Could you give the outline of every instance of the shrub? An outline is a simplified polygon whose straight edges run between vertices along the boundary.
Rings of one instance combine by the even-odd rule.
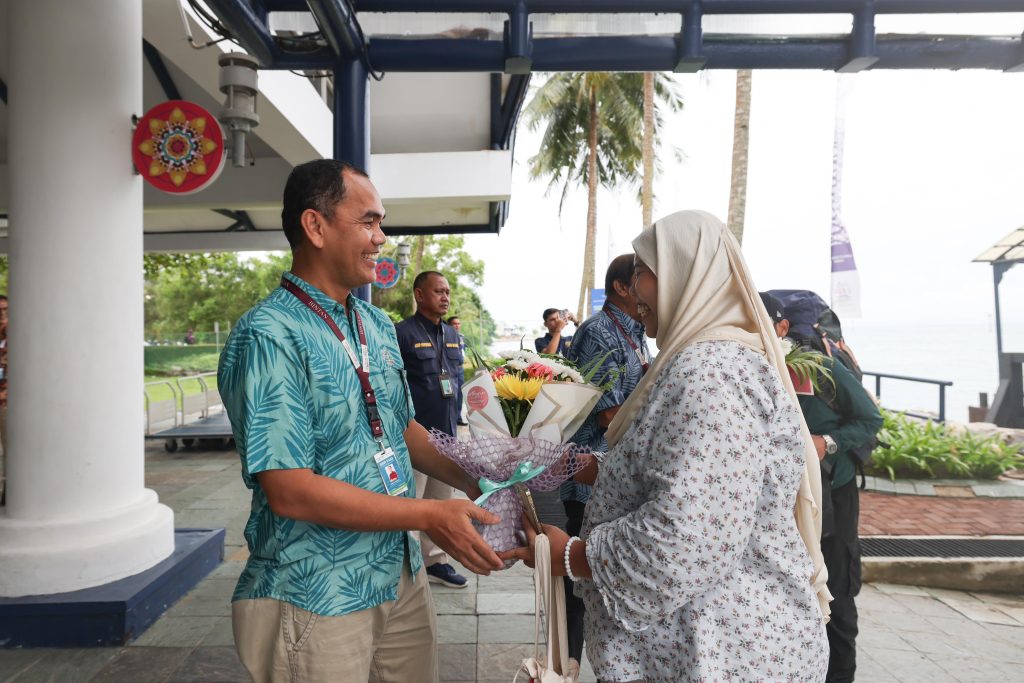
[[[169,346],[149,346],[144,349],[145,374],[150,375],[172,375],[191,374],[216,371],[219,357],[219,349],[213,345],[200,345]]]
[[[914,420],[904,414],[882,410],[884,422],[878,437],[880,442],[889,444],[889,448],[879,447],[873,453],[868,470],[876,474],[886,473],[892,479],[898,477],[994,479],[1007,470],[1024,467],[1024,454],[1018,445],[1005,444],[997,437],[982,437],[968,432],[956,433],[939,423]]]

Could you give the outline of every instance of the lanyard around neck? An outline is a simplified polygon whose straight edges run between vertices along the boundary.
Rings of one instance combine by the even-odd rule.
[[[352,310],[354,316],[359,338],[362,362],[358,358],[344,334],[327,311],[314,301],[306,292],[289,280],[282,278],[281,286],[297,298],[317,315],[331,330],[340,341],[350,359],[359,379],[371,430],[374,438],[379,439],[384,436],[383,428],[374,391],[369,379],[369,354],[364,325],[358,311]]]
[[[444,343],[444,334],[443,327],[439,323],[432,335],[423,321],[422,317],[416,316],[417,321],[427,336],[432,348],[435,352],[438,362],[439,374],[443,375],[447,372],[442,359],[442,354],[445,350]],[[440,335],[437,334],[439,329]],[[435,345],[435,340],[438,343]]]
[[[625,329],[607,304],[605,304],[602,309],[615,325],[625,340],[636,355],[641,365],[643,373],[648,370],[649,365],[642,352],[629,333]]]

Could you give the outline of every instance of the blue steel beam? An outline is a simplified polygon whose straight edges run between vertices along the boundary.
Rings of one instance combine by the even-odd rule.
[[[353,11],[346,0],[307,0],[308,8],[312,13],[317,23],[337,57],[345,59],[361,58],[365,52],[365,46]]]
[[[533,70],[540,71],[672,71],[679,66],[677,37],[673,36],[613,36],[602,37],[534,39],[532,52]],[[792,69],[837,70],[850,62],[849,36],[805,36],[797,37],[704,35],[702,55],[708,69]],[[1021,38],[966,36],[905,36],[883,35],[877,37],[875,69],[984,69],[1007,70],[1021,67]],[[503,42],[467,39],[378,39],[370,40],[367,53],[375,69],[385,72],[504,72],[505,52]],[[286,54],[262,66],[271,69],[321,70],[334,68],[335,58],[327,51],[302,54]]]
[[[671,71],[678,65],[677,42],[675,36],[615,36],[601,37],[534,39],[533,44],[533,68],[537,71]],[[710,69],[795,69],[838,70],[850,61],[848,36],[797,37],[733,36],[704,35],[702,55]],[[1021,38],[958,36],[884,36],[877,37],[875,69],[952,69],[969,68],[1005,70],[1021,64]],[[502,72],[504,65],[504,49],[501,42],[463,39],[373,39],[369,45],[369,56],[376,69],[387,72]]]
[[[334,64],[334,122],[333,155],[334,159],[347,162],[370,173],[370,132],[368,86],[369,73],[363,59],[356,59],[341,60]],[[370,300],[370,284],[352,290],[355,296],[366,301]]]
[[[460,225],[416,226],[386,226],[383,231],[388,237],[430,235],[459,234],[470,234],[493,233],[497,232],[492,215],[492,221],[488,223]]]
[[[179,100],[183,99],[166,66],[159,52],[152,44],[143,39],[143,50],[146,60],[154,74],[158,80],[168,100]]]
[[[512,75],[503,99],[502,96],[502,74],[492,73],[491,78],[491,95],[492,99],[491,114],[491,149],[506,150],[510,148],[512,138],[516,122],[527,92],[530,79],[529,75]]]
[[[875,17],[873,6],[869,5],[853,15],[853,24],[849,40],[849,57],[847,63],[837,69],[838,72],[851,73],[858,72],[869,68],[878,62],[876,47]]]
[[[258,60],[264,68],[281,69],[316,69],[327,68],[323,65],[336,59],[329,48],[321,48],[314,51],[297,53],[284,51],[276,43],[265,22],[267,12],[263,6],[257,11],[245,0],[206,0],[206,3],[237,39],[244,49]],[[303,11],[309,9],[303,4]],[[318,66],[308,67],[310,63]]]
[[[704,15],[748,14],[753,15],[786,14],[852,14],[864,8],[871,0],[701,0]],[[681,13],[686,0],[525,0],[529,13]],[[873,0],[874,10],[878,14],[957,13],[1024,12],[1024,3],[1020,0]],[[355,0],[354,5],[358,12],[399,12],[510,13],[518,0],[433,0],[427,3],[420,0]],[[274,11],[295,10],[297,3],[290,0],[270,0],[267,5]]]
[[[376,70],[403,72],[500,72],[527,66],[537,71],[692,71],[701,68],[762,68],[856,70],[866,68],[981,68],[1005,70],[1021,67],[1019,39],[966,36],[874,36],[874,14],[926,12],[935,13],[995,11],[1024,12],[1024,0],[439,0],[426,4],[417,0],[357,0],[356,11],[494,11],[511,13],[508,41],[453,39],[373,39],[366,52]],[[522,30],[530,12],[619,12],[664,11],[684,16],[680,36],[609,36],[528,40]],[[752,14],[807,13],[849,13],[855,17],[853,33],[848,36],[787,37],[730,36],[702,37],[700,23],[703,15],[741,13]],[[210,0],[210,4],[246,47],[269,69],[330,69],[337,58],[330,49],[303,54],[283,53],[246,0]],[[306,4],[291,0],[266,0],[263,11],[305,10]],[[345,0],[317,0],[324,3],[337,3]]]

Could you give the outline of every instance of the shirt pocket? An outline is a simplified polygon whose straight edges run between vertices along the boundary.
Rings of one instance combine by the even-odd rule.
[[[461,349],[456,346],[454,347],[446,347],[446,355],[449,360],[449,364],[457,369],[461,367],[462,363],[462,354]]]
[[[435,375],[439,373],[439,369],[437,353],[433,347],[419,347],[414,350],[414,358],[410,360],[416,364],[416,370],[425,375]]]

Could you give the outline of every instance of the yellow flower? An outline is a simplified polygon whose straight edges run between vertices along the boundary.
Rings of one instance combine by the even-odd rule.
[[[512,374],[508,374],[495,381],[495,387],[499,397],[509,400],[516,400],[533,401],[537,396],[544,382],[542,378],[533,378],[523,379]]]

